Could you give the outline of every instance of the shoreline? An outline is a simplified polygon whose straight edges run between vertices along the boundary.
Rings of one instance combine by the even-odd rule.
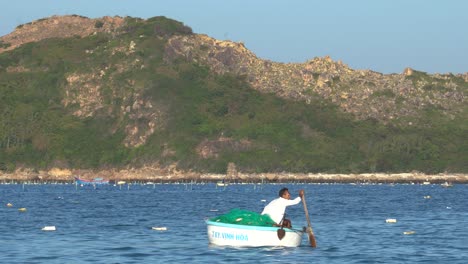
[[[84,179],[93,179],[99,177],[110,181],[171,183],[180,182],[215,182],[224,181],[234,183],[259,183],[263,182],[268,183],[288,183],[292,182],[311,183],[427,183],[455,183],[468,184],[468,174],[456,173],[443,173],[431,175],[418,172],[400,173],[372,173],[350,174],[303,173],[264,173],[250,174],[237,172],[231,175],[221,174],[214,174],[176,171],[166,172],[151,168],[120,170],[102,170],[98,171],[90,170],[74,170],[54,168],[48,171],[34,171],[30,169],[23,169],[10,173],[0,172],[0,183],[7,183],[16,182],[20,183],[33,182],[37,183],[58,182],[74,182],[74,177],[78,177]]]

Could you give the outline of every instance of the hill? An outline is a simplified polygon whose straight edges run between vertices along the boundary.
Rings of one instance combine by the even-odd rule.
[[[66,168],[99,169],[152,167],[162,171],[175,170],[220,173],[225,173],[229,163],[242,172],[313,172],[344,173],[421,171],[426,173],[455,172],[467,173],[468,167],[466,161],[468,146],[466,139],[468,118],[465,97],[468,86],[468,74],[429,74],[408,68],[401,74],[383,74],[367,70],[355,70],[328,57],[312,59],[304,63],[286,64],[259,59],[241,43],[217,40],[205,35],[195,33],[183,23],[163,17],[156,17],[145,20],[131,17],[108,17],[93,19],[74,15],[41,19],[18,27],[13,33],[0,37],[0,170],[12,171],[20,167],[42,169],[55,167]]]

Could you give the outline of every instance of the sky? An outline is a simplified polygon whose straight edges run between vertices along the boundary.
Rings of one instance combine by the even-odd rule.
[[[273,0],[0,0],[0,36],[11,33],[16,26],[55,15],[80,15],[92,18],[107,16],[129,16],[147,19],[156,16],[164,16],[179,21],[192,28],[195,33],[204,34],[217,39],[241,42],[260,58],[282,63],[302,63],[317,57],[329,56],[336,61],[340,60],[353,69],[371,70],[387,74],[392,73],[401,73],[407,67],[430,73],[468,73],[468,0]]]

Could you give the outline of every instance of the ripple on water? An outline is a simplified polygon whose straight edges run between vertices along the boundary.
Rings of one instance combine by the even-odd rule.
[[[252,185],[233,185],[221,190],[210,184],[187,187],[183,185],[157,185],[149,187],[132,185],[130,189],[107,186],[98,190],[56,185],[26,186],[24,190],[16,185],[0,185],[1,200],[12,203],[15,208],[0,207],[0,224],[1,244],[0,263],[222,263],[226,262],[243,263],[439,263],[461,263],[468,258],[468,230],[465,223],[468,215],[468,186],[460,185],[447,189],[413,185],[373,186],[284,184],[295,194],[300,189],[305,189],[318,248],[312,250],[305,236],[302,246],[297,248],[238,248],[209,246],[207,239],[205,219],[224,213],[233,208],[261,211],[265,203],[260,201],[275,199],[280,185],[267,185],[254,189]],[[301,226],[306,225],[303,207],[294,205],[287,212],[294,225]],[[41,227],[55,224],[57,232],[43,232]],[[150,230],[154,225],[167,227],[166,231]],[[397,218],[396,224],[384,223],[387,218]],[[20,213],[16,210],[20,207],[28,208],[27,212]],[[414,230],[413,235],[404,235],[403,231]],[[429,195],[432,199],[423,199]]]

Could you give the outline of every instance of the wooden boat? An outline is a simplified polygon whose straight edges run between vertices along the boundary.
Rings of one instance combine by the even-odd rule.
[[[259,226],[242,225],[208,221],[207,222],[207,232],[210,245],[211,244],[221,246],[250,247],[273,247],[277,246],[282,247],[296,247],[300,246],[305,229],[292,229],[284,228],[285,236],[280,240],[277,233],[279,227]]]
[[[75,177],[75,183],[78,185],[94,185],[109,184],[109,181],[102,178],[95,178],[90,180],[86,179],[82,179],[78,177]]]

